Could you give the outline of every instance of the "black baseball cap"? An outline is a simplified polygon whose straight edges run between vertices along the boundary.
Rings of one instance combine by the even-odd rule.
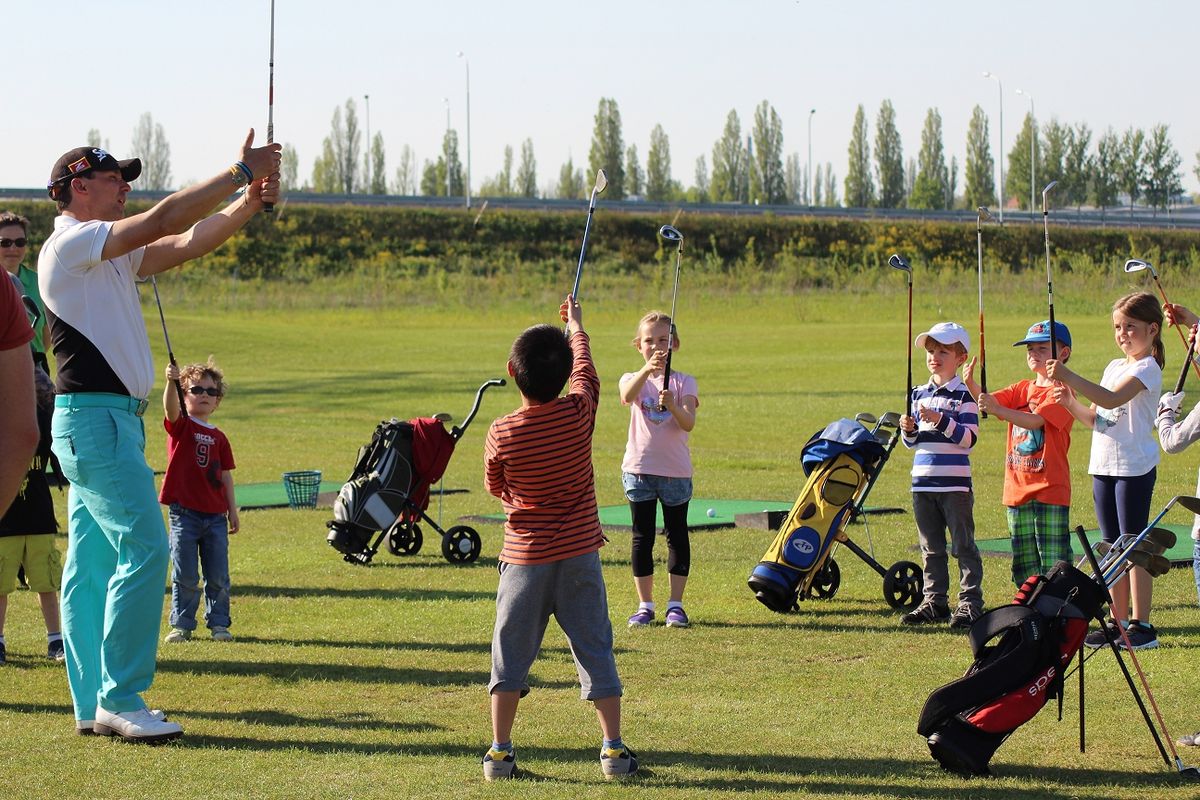
[[[141,159],[118,160],[102,148],[96,147],[85,146],[72,149],[59,158],[53,168],[47,186],[53,199],[56,186],[74,177],[85,175],[93,171],[119,171],[126,182],[132,182],[140,175],[142,168]]]

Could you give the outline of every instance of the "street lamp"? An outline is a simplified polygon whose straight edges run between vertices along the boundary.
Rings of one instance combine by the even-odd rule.
[[[999,195],[999,223],[1003,226],[1004,204],[1004,164],[1003,141],[1003,95],[1002,82],[998,76],[988,71],[983,71],[983,77],[995,80],[998,83],[1000,104],[999,109],[999,139],[998,146],[1000,174]]]
[[[366,163],[367,167],[366,182],[366,193],[372,193],[371,148],[370,121],[370,116],[369,95],[364,94],[365,107],[366,111],[366,139],[367,143],[366,152]]]
[[[449,134],[451,130],[450,103],[448,97],[444,97],[443,100],[446,111],[446,142],[449,142]],[[450,165],[447,156],[445,167],[447,197],[449,197],[451,192],[451,188]],[[448,151],[444,143],[444,149],[448,157]]]
[[[1035,192],[1036,156],[1036,149],[1037,132],[1034,99],[1029,93],[1017,88],[1016,94],[1025,96],[1029,100],[1031,125],[1030,136],[1031,179],[1030,183],[1031,189],[1031,199],[1030,206],[1031,218],[1036,219]]]
[[[469,60],[461,50],[457,52],[457,57],[464,59],[466,73],[466,140],[467,166],[465,192],[466,207],[470,209],[471,191],[471,156],[470,133],[470,91]]]
[[[807,199],[810,208],[813,204],[814,193],[813,186],[812,159],[812,143],[811,138],[812,120],[813,116],[816,112],[816,108],[811,108],[808,117],[808,166],[806,183],[808,184]]]

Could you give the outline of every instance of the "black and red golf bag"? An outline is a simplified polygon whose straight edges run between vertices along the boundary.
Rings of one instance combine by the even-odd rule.
[[[1036,714],[1052,698],[1058,698],[1061,711],[1064,672],[1082,644],[1090,620],[1098,616],[1105,601],[1104,587],[1065,561],[1057,563],[1045,576],[1032,576],[1021,586],[1012,604],[986,612],[972,626],[968,635],[975,661],[963,677],[934,691],[926,702],[918,722],[917,733],[926,738],[932,755],[945,769],[968,775],[987,775],[990,758],[1007,737]]]

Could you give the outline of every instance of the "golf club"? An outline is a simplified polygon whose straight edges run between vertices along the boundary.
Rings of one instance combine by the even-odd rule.
[[[1165,305],[1170,304],[1156,269],[1148,262],[1138,259],[1128,259],[1124,265],[1124,272],[1131,273],[1149,271],[1156,285]],[[1187,362],[1191,362],[1194,349],[1189,345],[1188,338],[1181,326],[1175,325],[1181,341],[1188,349],[1188,356],[1184,364],[1183,373],[1186,374]],[[1195,365],[1196,372],[1200,376],[1200,365]],[[1177,392],[1183,390],[1179,388]]]
[[[994,219],[987,208],[980,205],[977,209],[977,245],[978,265],[977,269],[978,283],[979,327],[980,332],[979,339],[980,383],[983,392],[987,393],[986,363],[984,325],[983,276],[982,225],[985,221],[990,221]],[[981,418],[986,418],[986,413],[981,413]]]
[[[663,239],[677,244],[676,260],[670,317],[671,316],[670,335],[662,385],[664,390],[669,390],[669,385],[673,348],[677,333],[675,317],[680,265],[683,248],[683,236],[677,229],[670,225],[663,225],[658,232]]]
[[[1189,364],[1194,364],[1193,358],[1195,350],[1195,340],[1189,336],[1188,347],[1184,362],[1181,367],[1180,374],[1175,387],[1175,393],[1177,394],[1183,391],[1184,385],[1187,377]]]
[[[267,144],[274,143],[273,130],[273,86],[274,64],[274,45],[275,41],[274,24],[274,14],[275,2],[271,0],[270,9],[270,34],[268,112],[267,137]],[[274,213],[274,203],[264,203],[263,213]]]
[[[909,263],[897,253],[890,256],[888,263],[892,267],[905,272],[907,277],[908,299],[908,327],[905,347],[908,365],[905,388],[906,417],[912,417],[912,308],[913,289],[912,276],[912,269]]]
[[[1054,305],[1050,254],[1050,240],[1048,230],[1048,206],[1047,195],[1056,185],[1058,181],[1052,181],[1042,189],[1042,204],[1046,258],[1046,267],[1049,313],[1050,340],[1051,346],[1051,359],[1057,359],[1057,339],[1055,330]]]
[[[156,277],[152,275],[151,281],[159,314],[170,364],[177,367],[177,365],[170,342],[165,322],[165,318],[159,293],[157,288]],[[180,381],[177,378],[174,382],[179,403],[181,416],[187,417],[186,405],[183,392]]]
[[[591,193],[588,212],[582,244],[572,291],[572,297],[578,300],[579,285],[587,251],[590,226],[595,209],[597,196],[604,192],[608,184],[608,180],[604,169],[598,169],[595,182]]]

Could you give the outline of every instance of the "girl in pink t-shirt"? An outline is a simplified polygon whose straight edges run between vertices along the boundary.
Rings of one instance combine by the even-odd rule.
[[[695,424],[698,396],[695,378],[672,369],[668,388],[662,385],[668,352],[679,349],[678,333],[668,315],[652,310],[641,319],[632,343],[646,362],[639,371],[622,375],[619,386],[622,403],[631,407],[629,437],[622,465],[622,479],[632,518],[632,569],[640,608],[629,619],[629,627],[647,626],[656,618],[653,597],[653,549],[656,527],[657,505],[661,501],[668,548],[670,594],[665,620],[667,627],[688,627],[689,621],[681,603],[690,569],[690,545],[686,511],[692,494],[692,468],[687,439]]]

